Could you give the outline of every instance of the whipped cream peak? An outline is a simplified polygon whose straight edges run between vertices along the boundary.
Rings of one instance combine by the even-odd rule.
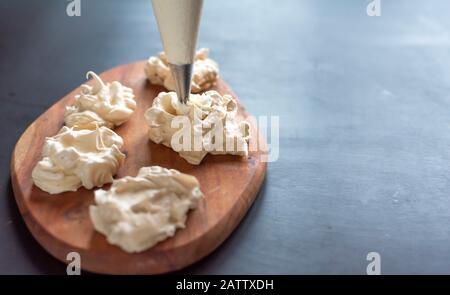
[[[104,89],[108,88],[107,87],[101,79],[96,73],[92,71],[88,71],[86,74],[86,78],[87,80],[91,79],[95,80],[94,86],[92,88],[92,92],[93,94],[97,94],[100,90]],[[84,90],[84,94],[89,94],[89,88],[87,87],[82,87],[82,90]],[[85,83],[84,86],[87,86]]]
[[[86,75],[87,79],[92,78],[94,81],[93,86],[83,84],[80,89],[80,93],[75,96],[75,101],[73,105],[66,107],[64,118],[65,125],[77,129],[94,129],[98,126],[105,126],[109,128],[120,125],[127,121],[136,108],[136,103],[134,99],[134,95],[132,89],[122,85],[119,81],[105,84],[100,77],[90,70]]]

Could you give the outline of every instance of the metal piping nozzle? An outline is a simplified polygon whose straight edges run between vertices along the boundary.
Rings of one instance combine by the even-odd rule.
[[[181,103],[186,104],[189,99],[189,97],[191,90],[191,84],[193,64],[189,64],[177,65],[169,63],[169,66],[175,82],[176,91],[178,98]]]

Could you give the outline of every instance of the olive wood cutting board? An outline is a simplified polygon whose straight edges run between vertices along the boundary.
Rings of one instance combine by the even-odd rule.
[[[34,186],[31,176],[32,169],[41,158],[42,149],[45,137],[55,135],[63,125],[63,116],[65,107],[73,103],[75,94],[79,93],[79,88],[75,89],[52,106],[27,128],[16,144],[11,161],[11,178],[16,201],[22,216],[29,230],[39,243],[53,256],[67,264],[67,253],[77,251],[81,258],[81,268],[88,271],[107,274],[156,274],[178,270],[199,260],[213,251],[227,238],[239,223],[255,199],[265,176],[266,163],[261,160],[262,150],[250,151],[248,159],[229,155],[207,155],[199,166],[195,166],[188,163],[170,148],[151,142],[148,137],[148,128],[144,119],[144,112],[151,106],[153,99],[165,88],[148,83],[144,73],[145,60],[135,63],[119,66],[103,73],[99,76],[106,82],[118,81],[134,90],[137,109],[126,123],[114,129],[125,141],[122,150],[127,156],[123,165],[115,177],[135,176],[141,167],[153,165],[176,169],[182,172],[196,176],[200,183],[200,187],[205,196],[197,208],[189,212],[186,227],[178,230],[174,236],[141,253],[130,254],[107,242],[105,236],[95,231],[89,217],[88,210],[89,206],[94,203],[94,191],[81,188],[77,191],[51,195]],[[237,97],[225,82],[219,78],[217,85],[212,88],[222,94],[230,94],[239,101]],[[252,140],[257,140],[258,130],[252,122],[250,128]],[[243,106],[239,102],[239,116],[245,119],[248,115]]]

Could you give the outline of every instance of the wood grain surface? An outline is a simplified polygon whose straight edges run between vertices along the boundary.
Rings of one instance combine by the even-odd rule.
[[[197,177],[205,196],[198,208],[190,212],[185,229],[178,230],[175,236],[160,243],[149,250],[136,254],[129,254],[115,246],[108,244],[104,236],[94,230],[88,214],[88,207],[93,203],[94,191],[81,188],[75,192],[68,192],[58,195],[51,195],[34,186],[31,177],[31,172],[36,163],[41,159],[42,147],[46,136],[54,136],[63,125],[63,113],[65,107],[73,102],[74,95],[79,92],[78,88],[67,95],[49,109],[27,128],[17,143],[12,156],[11,165],[11,178],[16,201],[27,226],[39,243],[53,256],[64,262],[68,253],[74,251],[80,253],[82,269],[98,273],[115,274],[153,274],[169,272],[180,269],[199,260],[209,254],[225,240],[239,223],[253,202],[264,179],[267,164],[261,161],[261,151],[251,151],[248,159],[232,156],[218,156],[208,155],[199,166],[190,165],[175,152],[166,147],[150,142],[147,135],[148,130],[143,115],[146,109],[151,106],[153,98],[165,88],[147,83],[144,73],[144,60],[114,68],[100,75],[105,82],[111,82],[116,80],[133,89],[136,96],[137,108],[130,120],[114,130],[124,138],[123,152],[127,155],[125,162],[118,172],[116,178],[130,175],[135,177],[140,167],[154,165],[175,169]],[[222,94],[230,94],[237,98],[229,87],[221,79],[213,89]],[[256,140],[258,132],[255,125],[251,125],[251,140]],[[239,115],[243,118],[248,116],[243,106],[239,104]]]

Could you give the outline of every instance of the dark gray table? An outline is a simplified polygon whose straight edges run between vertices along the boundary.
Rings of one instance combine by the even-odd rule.
[[[267,178],[256,202],[234,234],[215,252],[182,273],[243,274],[365,274],[367,252],[378,251],[382,259],[382,273],[450,273],[450,22],[448,1],[382,1],[381,17],[367,17],[365,0],[341,1],[257,1],[220,1],[206,0],[199,45],[211,48],[211,56],[220,63],[221,73],[254,115],[275,115],[280,117],[280,156],[277,162],[270,163]],[[12,194],[9,175],[10,157],[14,144],[27,126],[58,99],[83,82],[87,69],[100,72],[117,65],[145,58],[160,51],[161,47],[149,0],[119,1],[81,0],[82,16],[69,18],[66,14],[67,1],[47,1],[1,0],[0,8],[0,273],[21,274],[46,274],[65,273],[65,266],[46,253],[29,234],[19,214]]]

